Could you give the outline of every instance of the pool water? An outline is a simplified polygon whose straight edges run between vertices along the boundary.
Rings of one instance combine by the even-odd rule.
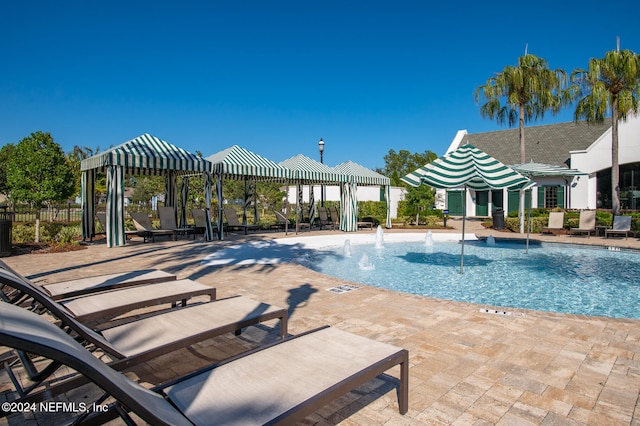
[[[621,318],[640,318],[640,253],[558,244],[531,244],[527,255],[523,243],[503,242],[488,245],[485,241],[465,242],[464,274],[460,274],[460,244],[453,242],[436,242],[429,246],[424,243],[386,243],[381,249],[368,244],[324,250],[304,257],[298,261],[311,269],[331,276],[382,288],[429,297],[495,306]]]

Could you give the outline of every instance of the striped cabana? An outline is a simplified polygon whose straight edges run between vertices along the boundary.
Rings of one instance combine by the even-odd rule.
[[[401,178],[402,181],[415,187],[425,184],[437,189],[464,188],[464,192],[462,237],[461,244],[462,248],[460,272],[463,273],[464,257],[464,239],[466,207],[466,192],[468,188],[479,191],[510,188],[529,189],[534,183],[524,176],[472,145],[466,144],[444,156],[437,159],[425,165]]]
[[[216,180],[216,184],[218,203],[218,214],[217,231],[220,239],[224,239],[222,210],[223,206],[222,181],[228,179],[250,181],[247,185],[247,195],[249,187],[255,188],[255,181],[287,182],[289,178],[289,171],[285,168],[268,159],[236,145],[235,145],[205,158],[211,163],[211,170],[213,175]],[[243,211],[243,221],[246,221],[246,210],[250,204],[248,195],[246,196]],[[252,196],[255,209],[255,190]]]
[[[121,246],[125,244],[124,211],[124,174],[147,175],[163,175],[167,177],[167,205],[171,205],[176,209],[177,188],[175,179],[179,175],[203,174],[205,182],[210,179],[211,166],[209,162],[176,146],[149,134],[144,134],[140,136],[92,157],[81,161],[82,181],[82,204],[83,214],[82,219],[83,239],[94,237],[95,195],[93,189],[96,169],[104,171],[107,177],[107,189],[106,234],[108,247]],[[205,233],[205,239],[212,240],[213,236],[211,231]],[[206,212],[210,211],[210,205],[206,204]],[[210,224],[207,229],[211,229]]]
[[[349,182],[347,177],[334,169],[326,165],[304,155],[300,154],[283,161],[278,164],[290,170],[291,179],[297,185],[297,193],[300,194],[297,198],[297,210],[301,209],[301,202],[302,186],[307,185],[311,187],[316,184],[323,185],[343,185]],[[345,207],[341,198],[341,211],[344,211]],[[297,219],[296,233],[298,228],[299,215],[296,215]],[[353,231],[357,230],[357,222],[354,229],[347,229]],[[315,211],[315,205],[310,208]]]
[[[355,212],[341,212],[341,229],[343,228],[342,224],[345,219],[349,224],[357,227],[357,219],[358,213],[357,208],[357,185],[370,186],[379,186],[384,187],[384,191],[387,208],[386,222],[385,224],[386,228],[391,228],[390,189],[390,179],[387,177],[365,167],[352,161],[347,161],[334,167],[335,170],[342,174],[347,176],[352,184],[350,193],[355,199],[349,201],[348,204],[356,206]],[[341,189],[341,198],[347,196],[343,193],[344,189],[344,185]]]

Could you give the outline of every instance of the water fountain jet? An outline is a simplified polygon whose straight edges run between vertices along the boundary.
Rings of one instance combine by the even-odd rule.
[[[379,249],[384,247],[384,240],[383,235],[384,231],[380,225],[379,224],[376,231],[375,248]]]

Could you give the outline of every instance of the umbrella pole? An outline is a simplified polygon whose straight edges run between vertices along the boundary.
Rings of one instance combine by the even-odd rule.
[[[526,248],[526,254],[528,254],[529,248],[529,241],[531,226],[531,205],[527,210],[528,215],[527,216],[527,229]]]
[[[465,233],[466,211],[466,201],[467,189],[465,184],[463,194],[463,217],[462,228],[461,255],[460,270],[460,274],[464,274],[464,255]]]

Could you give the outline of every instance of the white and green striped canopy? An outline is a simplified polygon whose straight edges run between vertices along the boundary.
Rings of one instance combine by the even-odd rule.
[[[389,199],[390,189],[390,178],[376,172],[352,161],[347,161],[334,167],[335,170],[347,176],[354,185],[346,191],[349,191],[344,194],[345,188],[341,187],[342,192],[341,196],[345,198],[345,204],[356,205],[350,208],[351,214],[355,214],[356,217],[347,217],[345,223],[353,223],[353,225],[347,225],[357,231],[357,185],[379,186],[383,186],[385,190],[385,199],[387,206],[387,214],[385,224],[386,228],[391,228],[391,219],[390,214],[391,212]],[[348,194],[352,199],[346,202],[346,198]],[[342,214],[349,216],[346,212]],[[343,223],[341,220],[341,228]]]
[[[404,182],[413,186],[425,184],[438,189],[456,188],[465,186],[471,189],[480,191],[492,189],[515,188],[529,187],[533,184],[529,179],[470,144],[467,144],[425,165],[400,179]]]
[[[124,224],[125,215],[124,206],[124,173],[148,175],[166,175],[167,203],[177,209],[177,188],[175,180],[177,174],[191,174],[199,172],[204,174],[205,179],[209,179],[211,164],[198,156],[149,134],[144,134],[140,136],[92,157],[81,161],[82,179],[83,238],[91,238],[94,234],[94,217],[95,195],[93,191],[95,175],[94,169],[105,169],[107,178],[106,235],[108,247],[122,246],[126,243]],[[208,233],[204,237],[212,240],[212,234]]]
[[[340,173],[347,176],[358,185],[367,185],[374,186],[378,185],[382,186],[386,185],[390,185],[390,178],[376,172],[352,161],[347,161],[334,167],[335,170]]]
[[[289,170],[266,158],[252,152],[239,146],[235,145],[211,155],[207,159],[211,164],[213,174],[216,180],[216,185],[218,201],[218,218],[217,231],[220,239],[224,239],[224,234],[222,218],[223,214],[223,203],[224,197],[222,191],[222,183],[224,179],[239,180],[249,180],[255,189],[255,181],[273,181],[286,182],[290,175]],[[243,220],[246,220],[246,210],[249,204],[246,200],[243,209]]]
[[[247,177],[263,178],[259,180],[278,180],[283,181],[289,177],[289,171],[285,168],[270,160],[241,147],[235,145],[212,155],[206,158],[212,165],[212,170],[215,175],[222,176],[226,179],[243,179]]]
[[[126,173],[139,174],[166,174],[162,171],[172,170],[185,173],[210,171],[211,166],[209,162],[185,150],[160,139],[147,133],[92,157],[82,160],[81,165],[81,170],[100,169],[110,166],[123,166]]]
[[[290,175],[293,180],[307,184],[314,184],[312,183],[323,184],[332,183],[336,184],[348,181],[348,179],[345,175],[326,165],[301,154],[282,161],[278,164],[290,170]]]
[[[529,162],[527,163],[511,165],[510,167],[526,177],[554,177],[558,176],[563,177],[569,177],[585,175],[588,174],[578,170],[565,167],[558,166],[540,163]]]

